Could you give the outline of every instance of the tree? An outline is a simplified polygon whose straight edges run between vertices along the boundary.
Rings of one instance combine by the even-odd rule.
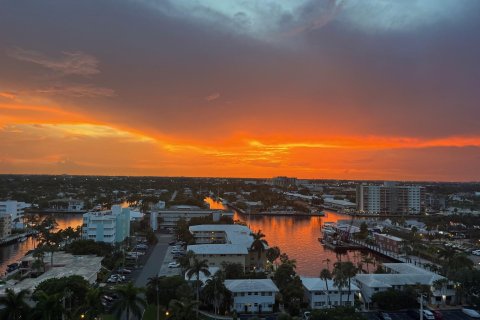
[[[169,306],[172,319],[177,320],[185,320],[198,319],[198,301],[180,300],[174,299],[170,301]],[[195,314],[195,309],[197,313],[197,317]]]
[[[85,299],[86,295],[90,288],[89,282],[82,277],[77,275],[67,277],[55,278],[48,279],[40,283],[36,288],[33,294],[34,298],[41,292],[50,295],[58,294],[63,295],[66,289],[72,291],[72,305],[82,305],[85,303]]]
[[[373,258],[367,255],[363,256],[361,262],[365,264],[367,269],[367,273],[370,273],[369,268],[369,266],[372,262],[373,264]]]
[[[210,276],[210,273],[208,269],[208,260],[199,260],[195,257],[193,260],[191,267],[189,270],[187,270],[186,274],[189,280],[195,275],[196,277],[195,281],[196,293],[196,301],[200,302],[199,301],[200,282],[200,273],[203,273],[206,277]],[[197,310],[197,319],[198,317],[198,308]]]
[[[37,291],[33,299],[37,301],[37,304],[34,310],[34,319],[51,320],[57,320],[62,317],[65,311],[63,306],[62,299],[63,293],[48,294],[42,291]]]
[[[257,266],[260,270],[261,267],[260,264],[260,260],[262,252],[264,252],[266,247],[268,247],[268,242],[263,238],[265,238],[265,234],[261,233],[261,229],[255,233],[253,233],[249,234],[253,237],[253,241],[250,248],[253,251],[258,253],[257,260]]]
[[[112,308],[114,312],[118,319],[124,311],[126,314],[127,320],[129,320],[131,314],[137,318],[141,318],[142,314],[141,306],[146,307],[146,303],[145,299],[138,295],[143,291],[143,289],[135,287],[131,282],[126,285],[122,285],[115,288],[114,292],[119,296],[119,299],[113,304]]]
[[[207,280],[203,289],[202,294],[204,298],[206,303],[212,303],[214,310],[214,314],[219,314],[220,308],[223,303],[228,291],[224,284],[225,277],[222,271],[217,271],[211,278]]]
[[[337,279],[337,283],[341,284],[343,288],[348,285],[348,290],[347,303],[351,302],[350,301],[351,291],[351,279],[356,275],[357,271],[357,269],[352,262],[348,261],[346,262],[336,262],[334,265],[334,276],[336,272],[339,275],[334,277],[338,278]],[[342,291],[339,296],[342,297]]]
[[[342,305],[343,289],[344,288],[348,285],[348,279],[344,268],[342,268],[341,262],[336,262],[334,268],[332,275],[333,274],[334,285],[339,289],[340,297],[340,305]]]
[[[0,306],[4,307],[0,311],[0,318],[7,320],[14,320],[25,319],[29,316],[30,308],[25,300],[30,291],[26,290],[22,290],[17,293],[12,289],[6,289],[5,296],[0,297]]]
[[[223,262],[222,265],[224,271],[225,277],[225,279],[241,279],[243,278],[245,274],[243,265],[241,263]]]
[[[84,305],[80,306],[81,315],[82,313],[85,319],[90,320],[98,319],[98,315],[99,316],[106,311],[102,303],[101,296],[102,298],[102,290],[99,288],[90,288],[86,294],[85,299]]]
[[[321,270],[320,275],[320,279],[324,280],[327,292],[328,305],[330,306],[331,304],[329,290],[328,284],[328,280],[332,279],[332,275],[329,269],[324,268],[324,269]]]
[[[360,239],[366,239],[368,236],[368,226],[366,222],[364,221],[363,221],[360,226],[360,230],[359,235],[358,235]]]
[[[267,259],[272,263],[274,263],[276,259],[278,259],[280,255],[280,248],[276,246],[272,247],[271,246],[268,250],[267,248],[266,255]]]
[[[186,270],[190,269],[192,260],[195,256],[195,254],[193,251],[189,250],[190,251],[187,251],[185,255],[179,258],[178,261],[182,269],[182,271],[186,271]]]
[[[44,253],[42,249],[38,248],[34,250],[33,256],[35,260],[32,264],[32,269],[37,271],[38,273],[41,269],[44,273],[45,272]]]
[[[190,293],[185,293],[179,294],[179,289],[188,284],[182,276],[171,276],[169,277],[153,277],[149,278],[147,283],[146,290],[146,298],[148,303],[156,305],[158,300],[159,305],[168,306],[171,299],[179,299],[192,295],[190,287],[188,287]]]
[[[41,227],[38,236],[39,245],[41,249],[45,251],[50,253],[50,268],[53,268],[53,264],[54,252],[58,250],[59,245],[62,240],[62,230],[55,232],[51,231],[51,226],[50,228],[46,227]],[[44,225],[42,222],[42,226]]]

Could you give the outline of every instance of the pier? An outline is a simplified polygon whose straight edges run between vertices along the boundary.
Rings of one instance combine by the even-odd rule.
[[[27,231],[27,232],[11,235],[7,237],[0,239],[0,246],[5,245],[12,244],[10,243],[18,242],[20,238],[28,237],[36,233],[34,232],[36,231]]]

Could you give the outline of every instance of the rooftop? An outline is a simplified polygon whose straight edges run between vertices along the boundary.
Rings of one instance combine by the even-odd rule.
[[[230,244],[201,244],[197,245],[191,245],[187,246],[187,251],[192,251],[196,254],[213,254],[217,255],[222,254],[239,254],[244,255],[248,254],[248,250],[246,246],[242,245]]]
[[[304,287],[309,291],[323,291],[327,290],[327,288],[324,280],[320,278],[306,277],[300,277]],[[334,281],[332,280],[327,280],[329,290],[338,290],[338,288],[334,285]],[[359,288],[352,283],[351,286],[351,291],[359,291]],[[342,290],[348,290],[348,288],[346,288]]]
[[[225,285],[228,290],[232,292],[277,292],[280,290],[276,286],[271,279],[238,279],[236,280],[225,280]]]
[[[226,240],[227,244],[241,245],[246,248],[250,248],[250,247],[253,242],[253,238],[250,234],[253,232],[246,226],[235,224],[230,225],[224,224],[215,224],[211,225],[202,225],[190,226],[189,230],[192,234],[195,232],[224,232],[226,235]]]

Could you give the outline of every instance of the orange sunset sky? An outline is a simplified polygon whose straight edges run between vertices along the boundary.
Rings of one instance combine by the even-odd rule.
[[[473,0],[380,0],[216,1],[212,0],[144,1],[47,0],[43,1],[2,1],[0,12],[0,173],[258,177],[285,175],[308,178],[469,181],[480,181],[480,41],[480,2]]]

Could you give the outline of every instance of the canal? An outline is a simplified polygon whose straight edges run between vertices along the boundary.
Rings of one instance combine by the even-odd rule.
[[[26,241],[3,246],[0,246],[0,274],[4,274],[8,265],[18,261],[25,256],[25,255],[29,250],[33,250],[36,246],[36,239],[33,237],[29,237]],[[57,225],[56,229],[64,229],[69,227],[75,228],[82,224],[82,214],[68,214],[60,213],[58,214],[54,214],[54,216],[58,225]],[[43,218],[46,216],[40,216]]]
[[[265,235],[269,246],[277,246],[291,258],[297,260],[297,271],[300,275],[309,276],[318,276],[322,268],[326,268],[328,258],[330,270],[334,262],[339,261],[351,261],[356,265],[362,262],[367,255],[375,262],[368,266],[363,262],[363,270],[373,272],[376,268],[377,262],[391,262],[380,256],[371,253],[367,251],[349,250],[342,254],[338,254],[322,245],[318,240],[321,236],[321,226],[326,222],[336,222],[340,220],[349,220],[350,216],[330,211],[326,211],[325,217],[297,217],[275,216],[261,216],[245,215],[235,212],[234,219],[244,221],[251,230],[255,232],[261,230]],[[206,199],[212,209],[225,209],[224,205],[220,202],[215,201],[210,198]]]

